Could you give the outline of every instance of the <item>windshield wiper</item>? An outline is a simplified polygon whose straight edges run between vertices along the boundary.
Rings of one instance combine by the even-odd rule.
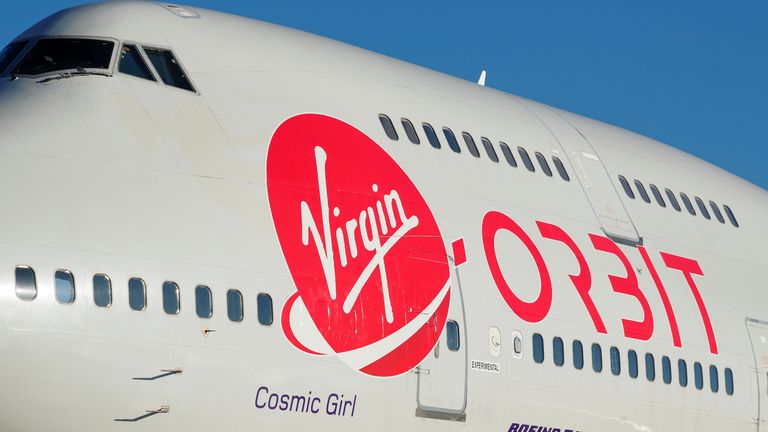
[[[79,67],[72,71],[68,71],[60,72],[53,76],[49,77],[36,81],[38,83],[46,83],[51,81],[70,78],[80,76],[88,76],[92,75],[103,76],[109,76],[108,72],[89,71],[81,67]]]

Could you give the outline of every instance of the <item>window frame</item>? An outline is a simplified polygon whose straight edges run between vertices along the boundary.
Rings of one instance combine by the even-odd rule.
[[[611,373],[615,376],[619,376],[621,373],[621,357],[619,349],[615,346],[611,346],[609,350],[609,356]]]
[[[689,214],[693,215],[691,216],[696,216],[697,214],[694,207],[692,202],[688,196],[688,195],[681,191],[680,195],[685,207]]]
[[[535,151],[534,155],[537,160],[542,171],[547,177],[553,177],[553,172],[546,158],[541,152]]]
[[[165,280],[161,286],[162,301],[163,305],[163,310],[165,314],[169,315],[176,316],[181,314],[181,294],[179,285],[175,281]],[[174,286],[176,302],[177,302],[175,312],[169,312],[166,306],[166,299],[165,294],[166,286],[170,286],[170,284]]]
[[[654,382],[656,378],[655,358],[652,353],[646,353],[644,357],[645,361],[645,373],[647,381]]]
[[[461,340],[461,329],[459,323],[455,320],[449,319],[446,323],[446,330],[445,328],[446,336],[446,345],[447,349],[451,352],[457,352],[461,350],[462,341]],[[450,328],[455,328],[455,338],[456,342],[455,346],[451,344],[451,332]]]
[[[2,76],[11,76],[19,78],[41,78],[74,72],[78,69],[64,69],[36,74],[17,74],[13,73],[20,63],[35,46],[40,40],[61,39],[77,39],[103,41],[114,43],[109,65],[106,69],[92,68],[84,68],[83,70],[90,74],[106,76],[113,76],[116,68],[119,49],[122,45],[122,41],[114,38],[93,36],[75,35],[57,35],[53,36],[39,36],[27,39],[27,46],[18,54],[16,59],[7,69],[8,73]],[[24,41],[24,39],[17,41],[20,42]]]
[[[434,128],[430,123],[426,122],[422,122],[422,127],[429,143],[432,148],[437,149],[441,149],[442,147],[439,137]]]
[[[508,165],[514,168],[518,168],[518,165],[511,148],[509,145],[502,141],[500,141],[499,146],[506,161]]]
[[[184,92],[186,94],[191,94],[200,95],[200,93],[197,86],[191,77],[188,71],[184,66],[176,52],[170,47],[152,44],[139,44],[143,55],[149,60],[147,64],[155,77],[158,78],[157,82],[165,87],[173,88],[173,89]],[[185,89],[167,84],[163,81],[162,76],[159,74],[150,58],[146,53],[145,49],[156,50],[167,50],[172,54],[183,74],[186,78],[192,88],[192,90]]]
[[[194,296],[195,300],[195,313],[198,318],[203,319],[211,319],[213,316],[214,307],[213,302],[213,294],[209,285],[199,284],[195,286]],[[201,304],[198,299],[198,292],[201,290],[206,291],[209,303],[209,307],[207,315],[201,315],[201,310],[200,308]]]
[[[705,219],[710,220],[711,220],[711,216],[704,201],[698,196],[694,196],[694,199],[699,209],[701,214]]]
[[[562,180],[567,181],[565,182],[570,182],[571,179],[565,166],[560,158],[556,156],[552,156],[553,164],[555,165],[556,169]]]
[[[241,291],[233,288],[228,289],[226,294],[227,306],[227,316],[230,322],[239,323],[243,322],[245,314],[244,307],[244,297]],[[236,293],[239,299],[240,311],[239,319],[232,319],[231,313],[230,302],[230,293]]]
[[[443,135],[444,135],[449,147],[453,152],[457,154],[461,154],[461,148],[456,137],[454,132],[448,126],[443,126],[442,129]]]
[[[405,117],[401,117],[401,125],[405,132],[406,137],[411,143],[418,146],[421,142],[415,127],[409,119]]]
[[[10,41],[6,46],[19,43],[25,43],[24,47],[17,53],[14,59],[10,62],[6,68],[0,71],[0,76],[2,77],[9,76],[11,71],[14,69],[18,62],[19,62],[32,46],[31,42],[35,39],[32,38],[22,39],[14,40]]]
[[[572,349],[573,365],[575,369],[580,370],[584,369],[584,356],[583,345],[581,341],[575,338],[572,343]]]
[[[564,366],[565,362],[565,357],[564,344],[562,338],[558,336],[553,338],[552,346],[553,350],[553,361],[556,366],[560,367]]]
[[[28,265],[16,265],[14,268],[14,291],[17,299],[24,301],[34,301],[37,297],[39,293],[39,289],[37,283],[37,278],[36,273],[33,267]],[[21,269],[25,269],[31,272],[34,291],[32,297],[20,296],[18,275],[17,272]]]
[[[592,370],[596,373],[602,373],[603,369],[602,346],[598,343],[593,343],[591,347]]]
[[[481,158],[480,153],[473,136],[468,132],[462,130],[462,136],[466,146],[469,152],[472,156],[476,158]]]
[[[681,212],[682,211],[682,207],[680,205],[674,192],[669,189],[670,188],[665,188],[665,192],[667,195],[667,197],[670,202],[672,206],[677,212]]]
[[[94,305],[100,308],[110,308],[113,303],[113,291],[111,278],[107,274],[103,273],[95,273],[91,279],[92,285],[92,291],[93,301]],[[96,302],[96,277],[102,277],[106,280],[108,289],[107,291],[109,295],[109,301],[106,305],[102,305]]]
[[[270,326],[274,324],[274,302],[271,295],[268,293],[262,292],[257,295],[257,319],[260,325],[265,326]],[[260,298],[268,298],[270,307],[270,319],[268,323],[262,321],[261,308],[261,304],[259,301]]]
[[[532,342],[532,355],[535,362],[539,364],[543,363],[545,359],[544,345],[543,336],[538,333],[534,333],[531,338]]]
[[[523,163],[523,164],[528,171],[533,173],[537,171],[536,170],[531,158],[529,154],[525,148],[519,146],[517,147],[518,153]]]
[[[626,195],[631,199],[635,200],[636,196],[633,190],[632,189],[630,184],[626,177],[622,175],[619,175],[618,178],[621,185]]]
[[[148,306],[147,291],[147,286],[146,282],[143,278],[134,276],[129,278],[128,283],[128,291],[129,307],[132,311],[139,312],[146,311]],[[130,285],[133,280],[140,282],[142,287],[142,308],[138,309],[134,308],[131,304],[131,285]]]
[[[634,179],[634,184],[640,196],[643,201],[649,204],[651,203],[651,199],[643,183],[637,179]]]
[[[627,359],[629,376],[634,379],[637,379],[639,376],[639,362],[636,350],[631,349],[627,351]]]
[[[495,163],[499,163],[500,161],[498,154],[493,146],[492,142],[488,138],[481,136],[481,142],[485,150],[488,157],[491,161]]]
[[[656,185],[652,183],[649,183],[649,188],[656,201],[662,208],[666,208],[668,206],[667,205],[660,191]]]
[[[116,58],[114,68],[114,73],[122,76],[126,76],[146,82],[150,82],[160,86],[166,85],[161,80],[146,54],[141,44],[137,42],[124,40],[121,43],[119,48],[116,53]],[[152,80],[148,80],[137,76],[124,73],[119,71],[120,54],[125,45],[129,45],[135,48],[150,73]]]

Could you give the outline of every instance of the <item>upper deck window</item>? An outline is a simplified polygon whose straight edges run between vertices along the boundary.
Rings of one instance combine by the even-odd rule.
[[[10,44],[3,49],[0,53],[0,74],[12,63],[27,44],[25,40],[24,42],[18,42]]]
[[[195,91],[187,76],[184,72],[179,63],[171,51],[166,49],[144,47],[144,51],[160,77],[165,84],[193,92]]]
[[[125,44],[121,49],[118,67],[119,72],[148,80],[155,81],[154,77],[145,63],[135,45]]]
[[[82,73],[88,70],[108,70],[111,63],[113,49],[115,44],[111,41],[91,39],[61,38],[39,39],[32,48],[24,57],[14,71],[13,75],[37,75],[59,71],[75,70]]]

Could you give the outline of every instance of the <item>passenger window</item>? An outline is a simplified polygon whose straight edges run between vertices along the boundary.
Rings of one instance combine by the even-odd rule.
[[[674,209],[679,212],[681,211],[681,207],[675,196],[675,195],[669,188],[665,189],[667,196]]]
[[[87,69],[95,69],[108,70],[111,62],[114,42],[90,39],[54,38],[52,39],[39,39],[24,57],[12,73],[16,75],[37,75],[50,72],[71,70],[83,72]]]
[[[570,178],[561,160],[557,157],[553,157],[553,161],[558,172],[561,177],[564,181],[569,182]]]
[[[639,374],[638,367],[638,360],[636,351],[632,350],[628,350],[628,364],[629,374],[631,378],[637,378]]]
[[[447,345],[449,350],[454,352],[459,350],[460,346],[459,326],[457,322],[453,320],[449,320],[446,325],[447,341]]]
[[[553,340],[553,359],[556,366],[564,366],[564,348],[562,339],[559,337],[555,337]]]
[[[542,170],[545,174],[546,176],[551,177],[552,177],[552,172],[545,157],[539,152],[535,152],[535,156],[537,159]]]
[[[688,382],[687,365],[685,361],[686,360],[680,359],[678,361],[679,383],[681,387],[687,387]]]
[[[212,315],[212,295],[211,291],[209,287],[202,285],[198,285],[195,290],[196,308],[196,313],[198,317],[203,318],[210,318]]]
[[[533,350],[533,358],[536,363],[542,363],[544,360],[544,352],[543,339],[541,335],[537,333],[535,333],[532,338]]]
[[[695,362],[694,367],[694,371],[695,385],[696,389],[700,390],[703,389],[703,373],[702,366],[699,362]]]
[[[649,196],[644,186],[640,181],[634,179],[634,183],[641,197],[646,203],[650,203],[651,201]]]
[[[401,122],[408,138],[413,144],[420,144],[420,140],[415,129],[413,125],[409,120],[405,118],[401,118]]]
[[[459,145],[454,134],[450,128],[444,127],[443,132],[448,142],[449,146],[454,152],[458,153],[462,152]]]
[[[257,310],[258,320],[261,325],[268,326],[273,323],[273,308],[272,299],[270,295],[265,293],[260,293],[257,297]]]
[[[655,361],[653,355],[650,353],[646,353],[645,357],[646,375],[648,381],[655,381]]]
[[[664,208],[666,207],[666,203],[664,200],[662,195],[659,190],[654,184],[650,184],[649,186],[651,190],[654,197],[659,205]]]
[[[152,81],[156,81],[150,70],[144,61],[135,45],[125,44],[122,48],[118,65],[119,72]]]
[[[167,85],[194,92],[195,90],[188,79],[172,52],[164,49],[143,47],[144,51],[158,74],[161,78],[163,82]]]
[[[618,376],[621,370],[620,361],[620,353],[617,347],[610,347],[610,355],[611,371],[613,375]]]
[[[175,282],[169,281],[164,282],[162,287],[163,307],[165,314],[176,315],[180,313],[180,291],[178,286]]]
[[[701,213],[705,218],[705,219],[710,220],[711,218],[706,206],[702,200],[697,196],[695,199]]]
[[[720,223],[724,224],[725,222],[724,218],[717,204],[712,201],[709,202],[709,203],[712,210],[716,218]]]
[[[671,362],[668,356],[662,356],[662,372],[663,382],[666,384],[670,384],[672,380]]]
[[[243,297],[240,291],[234,289],[230,289],[227,293],[227,307],[228,317],[230,321],[237,322],[241,322],[244,316],[243,301]]]
[[[739,227],[739,224],[736,219],[734,214],[728,205],[723,205],[723,207],[730,221],[734,227]]]
[[[487,138],[483,137],[481,137],[481,141],[489,158],[494,162],[498,163],[499,162],[499,158],[492,144]]]
[[[22,42],[18,42],[12,43],[6,46],[0,53],[0,74],[8,68],[13,62],[19,54],[26,46],[28,42],[26,40]]]
[[[431,125],[427,123],[423,123],[422,125],[426,135],[430,144],[433,148],[440,149],[441,147],[438,137]]]
[[[598,373],[602,371],[602,352],[601,347],[598,343],[593,343],[591,351],[592,351],[592,366],[594,371]]]
[[[133,278],[129,279],[128,287],[129,301],[129,305],[132,310],[139,311],[143,311],[146,307],[146,287],[145,283],[141,278]]]
[[[517,163],[512,152],[507,144],[503,142],[500,142],[499,144],[506,161],[509,165],[513,167],[517,167]]]
[[[379,114],[378,118],[379,118],[381,124],[387,136],[392,140],[397,141],[399,138],[393,124],[388,116],[384,114]]]
[[[472,136],[468,133],[463,131],[462,135],[466,145],[471,155],[479,159],[480,155],[480,154]]]
[[[17,298],[28,301],[35,300],[37,293],[36,280],[34,271],[32,268],[25,266],[17,266],[15,269],[15,289]]]
[[[524,148],[520,147],[518,147],[518,153],[520,156],[523,162],[525,167],[531,172],[535,172],[535,168],[527,152]]]
[[[95,274],[93,277],[93,295],[94,303],[99,307],[109,307],[112,302],[112,290],[110,278],[104,274]]]
[[[685,193],[681,193],[680,195],[686,208],[691,215],[696,215],[695,209],[694,208],[690,200],[686,194]]]
[[[731,369],[730,368],[726,368],[724,373],[725,379],[725,383],[726,393],[729,395],[733,395],[734,391],[733,374]]]
[[[584,363],[583,352],[583,348],[582,343],[578,340],[574,340],[572,344],[573,356],[573,362],[574,368],[579,370],[583,369]]]
[[[717,393],[719,389],[719,381],[717,367],[713,365],[712,364],[709,368],[710,382],[710,388],[713,393]]]
[[[624,190],[626,195],[631,199],[635,199],[635,195],[628,182],[624,176],[618,176],[621,185]]]
[[[75,287],[74,278],[71,272],[67,270],[59,270],[55,272],[55,296],[58,303],[65,304],[70,304],[74,302],[75,298]]]

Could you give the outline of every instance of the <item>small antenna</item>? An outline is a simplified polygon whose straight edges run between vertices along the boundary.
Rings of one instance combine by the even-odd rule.
[[[485,86],[486,80],[486,71],[484,70],[482,70],[479,78],[478,83],[481,86]]]

